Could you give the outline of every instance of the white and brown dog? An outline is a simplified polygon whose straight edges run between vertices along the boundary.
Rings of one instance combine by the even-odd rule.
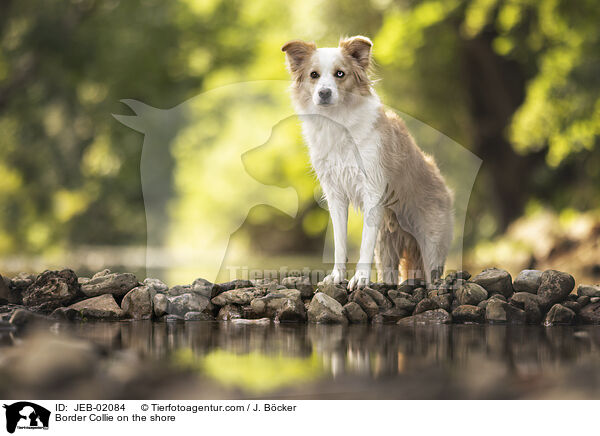
[[[296,40],[282,46],[293,81],[291,89],[294,106],[302,121],[303,134],[308,145],[311,161],[324,193],[330,212],[334,231],[335,265],[326,281],[338,283],[345,279],[347,256],[347,223],[349,203],[362,210],[364,216],[361,248],[355,274],[347,285],[351,291],[368,285],[375,250],[381,280],[387,283],[398,283],[400,267],[404,278],[424,278],[429,285],[441,276],[452,239],[453,225],[452,195],[432,158],[423,153],[407,130],[403,121],[393,113],[384,110],[368,76],[371,63],[372,43],[368,37],[357,36],[341,40],[337,48],[317,48],[315,44]]]

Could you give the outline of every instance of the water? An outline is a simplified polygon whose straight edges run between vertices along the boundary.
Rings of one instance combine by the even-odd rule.
[[[529,398],[600,398],[600,327],[566,327],[459,325],[409,328],[392,325],[372,326],[285,325],[245,326],[214,322],[163,323],[139,322],[78,324],[67,329],[77,335],[94,341],[112,350],[133,350],[147,361],[154,361],[187,374],[186,382],[156,393],[157,397],[186,398],[354,398],[358,399]]]

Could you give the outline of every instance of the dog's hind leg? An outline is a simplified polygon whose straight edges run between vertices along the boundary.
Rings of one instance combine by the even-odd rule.
[[[398,284],[399,278],[399,269],[401,253],[402,249],[400,231],[394,212],[388,209],[384,211],[383,221],[379,230],[375,252],[376,263],[378,270],[378,277],[379,281],[389,284]]]

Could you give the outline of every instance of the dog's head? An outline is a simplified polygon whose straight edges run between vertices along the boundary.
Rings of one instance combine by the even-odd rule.
[[[293,79],[293,92],[295,100],[306,108],[312,105],[318,108],[326,108],[346,103],[357,96],[365,96],[371,94],[371,85],[368,75],[368,71],[371,65],[371,55],[372,41],[368,38],[361,35],[342,39],[338,47],[330,48],[317,48],[315,43],[296,40],[286,43],[281,50],[285,52],[288,69]]]

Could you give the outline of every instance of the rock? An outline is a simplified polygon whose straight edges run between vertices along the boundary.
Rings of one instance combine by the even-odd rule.
[[[600,324],[600,302],[589,304],[580,310],[579,315],[580,320],[585,324]]]
[[[83,318],[82,313],[78,310],[68,307],[61,307],[56,309],[51,313],[50,317],[57,320],[73,322],[81,321]]]
[[[370,320],[379,313],[379,307],[370,295],[363,289],[358,290],[353,292],[350,296],[350,301],[356,302],[363,310],[367,315]]]
[[[191,293],[185,293],[185,294],[174,296],[167,296],[167,306],[165,312],[171,315],[176,315],[182,318],[189,312],[202,312],[212,316],[213,306],[207,298],[199,294]]]
[[[189,294],[193,292],[192,286],[190,285],[176,285],[168,289],[167,294],[169,296],[179,296],[185,294]]]
[[[198,278],[192,283],[191,288],[192,292],[199,294],[203,296],[208,299],[211,299],[217,295],[220,291],[219,287],[213,283],[205,279],[201,278]]]
[[[262,318],[258,319],[233,319],[231,320],[231,324],[240,325],[250,325],[265,326],[270,325],[271,321],[269,318]]]
[[[425,288],[420,287],[413,290],[412,295],[414,300],[416,304],[427,296],[427,292]]]
[[[341,285],[337,285],[332,283],[323,283],[318,286],[316,292],[322,292],[338,301],[340,304],[345,305],[348,301],[348,294],[346,288],[342,287]]]
[[[40,332],[25,339],[21,346],[3,350],[2,372],[4,377],[20,388],[27,387],[39,392],[44,389],[61,389],[65,384],[72,383],[76,380],[85,380],[91,378],[100,359],[97,349],[90,343],[71,337],[65,338],[56,336],[47,332]]]
[[[368,322],[368,316],[363,310],[358,303],[354,302],[350,302],[343,306],[344,312],[350,323],[357,324],[363,324]]]
[[[224,305],[219,311],[217,316],[217,320],[222,321],[228,321],[234,319],[238,319],[242,317],[242,312],[239,306],[231,305]]]
[[[452,321],[452,316],[446,311],[442,309],[436,309],[424,312],[408,317],[401,319],[397,322],[398,325],[405,326],[421,325],[434,324],[450,324]]]
[[[477,306],[481,308],[486,309],[489,302],[493,300],[507,302],[506,298],[502,295],[499,294],[495,294],[486,300],[483,301],[478,304]]]
[[[110,270],[105,270],[96,274],[85,284],[81,285],[81,291],[88,297],[94,297],[106,294],[111,294],[118,298],[125,296],[131,289],[138,286],[138,281],[134,274],[128,273],[110,273]]]
[[[380,313],[373,319],[373,323],[393,324],[397,323],[401,319],[402,319],[411,315],[411,312],[401,309],[397,307],[392,307]]]
[[[575,283],[574,279],[570,274],[554,270],[547,270],[542,273],[540,286],[538,289],[538,296],[540,297],[542,304],[548,307],[556,303],[562,302],[570,293],[573,289]]]
[[[577,288],[577,295],[580,296],[596,297],[600,297],[600,285],[579,285]]]
[[[123,298],[121,305],[124,315],[135,320],[148,319],[152,319],[153,309],[152,300],[148,286],[138,286],[127,293]]]
[[[452,317],[454,321],[460,323],[480,323],[484,321],[485,315],[485,309],[472,305],[460,305],[452,311]]]
[[[5,304],[10,303],[10,293],[11,295],[10,286],[10,282],[7,280],[1,275],[0,276],[0,304]]]
[[[363,290],[374,300],[380,310],[384,310],[391,309],[393,305],[390,300],[389,300],[380,292],[374,289],[366,286]]]
[[[529,324],[539,324],[543,317],[542,311],[540,306],[542,305],[540,298],[535,294],[528,292],[517,292],[512,295],[509,301],[514,306],[525,311],[526,317],[526,322]]]
[[[286,277],[282,279],[281,284],[287,288],[295,289],[299,290],[303,299],[307,298],[311,298],[314,294],[314,289],[310,281],[310,277]]]
[[[431,310],[437,309],[439,308],[437,304],[431,299],[430,298],[426,298],[417,303],[417,304],[414,310],[414,314],[417,314],[425,312]]]
[[[579,296],[576,301],[582,307],[587,305],[590,301],[590,297],[588,296]]]
[[[46,270],[35,279],[23,294],[23,302],[25,306],[32,307],[42,307],[42,311],[49,313],[56,308],[69,304],[75,300],[79,293],[79,285],[75,273],[69,269],[65,269],[60,271],[50,271]]]
[[[590,303],[595,303],[600,302],[600,297],[591,297],[590,299]]]
[[[14,304],[22,304],[23,302],[22,297],[26,290],[35,280],[37,276],[22,272],[13,277],[9,282],[9,290],[10,290],[8,302]]]
[[[416,303],[409,294],[403,293],[404,292],[393,293],[393,291],[389,291],[388,295],[393,295],[393,298],[391,297],[393,304],[400,309],[412,313],[416,306]]]
[[[550,310],[547,314],[544,320],[544,326],[561,325],[570,325],[574,323],[576,316],[574,311],[560,304],[554,304]]]
[[[313,298],[309,306],[308,313],[308,321],[314,323],[328,323],[343,324],[347,323],[347,318],[345,317],[342,305],[335,299],[322,292],[317,292]]]
[[[182,321],[184,321],[184,318],[178,315],[169,314],[162,316],[162,320],[163,320],[168,323],[174,323]]]
[[[485,319],[490,323],[526,324],[526,316],[525,311],[499,300],[493,299],[487,304]]]
[[[476,305],[488,298],[488,292],[483,287],[478,284],[470,282],[466,282],[461,288],[456,291],[456,298],[460,305]]]
[[[164,294],[168,293],[169,289],[167,285],[160,280],[155,278],[145,278],[142,284],[148,288],[150,293],[151,298],[153,299],[155,295],[159,293]]]
[[[187,312],[184,317],[185,322],[186,321],[207,321],[214,320],[212,316],[206,313],[202,312],[196,312],[190,311],[192,312]]]
[[[116,302],[112,294],[105,294],[84,300],[69,306],[69,308],[80,312],[83,318],[109,320],[117,320],[123,317],[123,312]]]
[[[538,270],[533,270],[527,269],[520,272],[514,280],[513,284],[513,288],[515,292],[527,292],[531,293],[536,294],[541,283],[541,279],[542,271]]]
[[[154,313],[156,317],[161,317],[167,313],[168,303],[168,296],[161,293],[156,293],[153,298],[153,307]]]
[[[249,304],[258,317],[267,317],[271,318],[275,316],[288,301],[293,301],[292,306],[297,308],[298,311],[302,311],[304,314],[304,307],[300,308],[296,306],[303,306],[300,296],[300,291],[295,289],[286,289],[284,290],[280,290],[269,293],[263,297],[256,298]]]
[[[300,298],[296,299],[286,299],[277,311],[275,315],[275,321],[280,322],[302,322],[306,321],[306,310],[304,305]]]
[[[443,295],[438,295],[431,298],[431,300],[435,303],[438,308],[441,308],[449,312],[451,311],[452,296],[449,294],[445,294]]]
[[[212,299],[212,303],[218,306],[222,306],[229,304],[245,305],[250,304],[253,299],[261,297],[266,294],[266,290],[253,287],[248,287],[244,288],[238,288],[226,291],[221,293]]]
[[[508,298],[513,292],[512,279],[509,273],[503,269],[493,268],[483,270],[480,274],[479,274],[472,278],[471,282],[478,284],[486,290],[490,296],[496,294],[501,294]]]
[[[30,311],[25,309],[16,309],[12,314],[9,321],[13,326],[21,327],[35,323],[44,323],[48,321],[47,317]]]
[[[233,289],[248,288],[254,287],[253,281],[247,280],[243,280],[239,279],[223,283],[218,284],[218,293],[233,290]]]
[[[581,310],[582,306],[578,303],[575,301],[563,301],[565,302],[561,303],[564,307],[568,308],[575,312],[576,314]]]

